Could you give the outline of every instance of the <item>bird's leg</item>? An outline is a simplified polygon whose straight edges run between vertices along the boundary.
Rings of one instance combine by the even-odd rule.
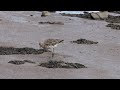
[[[54,47],[52,53],[52,59],[54,56]]]

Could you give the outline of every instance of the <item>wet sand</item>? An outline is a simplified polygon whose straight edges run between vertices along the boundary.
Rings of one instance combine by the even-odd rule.
[[[71,63],[79,63],[84,65],[88,68],[73,69],[55,68],[49,68],[37,66],[40,64],[38,63],[49,61],[51,54],[51,52],[46,52],[42,54],[34,55],[35,54],[25,55],[0,55],[0,79],[119,79],[120,77],[120,31],[112,29],[105,26],[109,23],[105,21],[90,20],[81,18],[65,16],[53,13],[50,16],[46,17],[41,17],[41,12],[33,11],[18,11],[20,12],[14,11],[0,11],[0,46],[5,47],[9,47],[22,48],[27,47],[37,49],[39,49],[39,42],[49,38],[54,38],[63,39],[64,43],[55,48],[55,56],[53,60],[61,61],[60,60]],[[93,41],[98,42],[98,44],[87,45],[83,44],[71,43],[69,42],[79,39],[82,38]],[[18,66],[7,62],[11,61],[12,60],[30,60],[36,62],[35,64],[30,63],[26,63]],[[39,22],[60,22],[64,23],[64,25],[54,24],[39,24]]]

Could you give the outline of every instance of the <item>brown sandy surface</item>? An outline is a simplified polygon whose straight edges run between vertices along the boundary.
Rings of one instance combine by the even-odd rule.
[[[79,63],[83,64],[89,68],[73,69],[69,69],[57,68],[55,69],[51,68],[47,68],[38,66],[39,63],[48,61],[51,54],[50,52],[46,52],[42,54],[38,55],[0,55],[0,78],[3,79],[113,79],[120,78],[120,31],[118,30],[114,30],[106,26],[108,23],[104,21],[89,20],[81,18],[64,16],[59,15],[54,13],[50,16],[46,17],[41,17],[41,12],[33,11],[0,11],[0,46],[11,46],[19,48],[25,47],[36,48],[34,49],[39,49],[39,42],[49,38],[53,38],[64,39],[64,43],[55,48],[55,55],[54,60],[60,60],[68,62]],[[70,41],[76,40],[82,38],[83,38],[98,42],[100,42],[98,44],[88,45],[70,43]],[[20,65],[16,65],[8,63],[11,60],[30,60],[36,62],[36,64],[24,63],[26,64]],[[40,24],[37,22],[43,22],[51,21],[62,22],[64,23],[64,25],[44,24]],[[29,16],[32,15],[34,16]]]

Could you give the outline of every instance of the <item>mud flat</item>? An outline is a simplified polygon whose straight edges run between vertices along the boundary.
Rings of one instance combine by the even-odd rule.
[[[99,21],[101,20],[91,20],[83,18],[64,16],[60,14],[53,13],[49,16],[45,17],[41,17],[41,12],[33,11],[0,11],[0,78],[3,79],[119,79],[120,77],[120,39],[119,41],[120,35],[120,31],[118,30],[114,30],[108,27],[105,26],[114,20],[107,22],[105,20]],[[55,48],[55,53],[54,58],[51,58],[51,51],[49,51],[45,52],[44,50],[39,47],[39,42],[43,41],[48,38],[52,38],[63,39],[64,41],[65,42]],[[50,22],[61,22],[65,24],[63,25],[59,25],[55,23],[47,23]],[[39,22],[46,22],[43,24],[39,24]],[[71,43],[71,41],[77,42],[76,43]],[[81,68],[81,66],[84,67],[88,67],[86,68]],[[88,40],[93,41],[93,42],[89,42]],[[79,40],[77,39],[82,39],[83,40]],[[78,42],[79,44],[75,44]],[[97,42],[94,44],[92,43]]]

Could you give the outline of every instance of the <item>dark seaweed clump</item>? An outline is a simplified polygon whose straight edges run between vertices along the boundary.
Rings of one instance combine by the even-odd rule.
[[[36,63],[30,60],[25,60],[23,61],[27,63],[31,63],[35,64]]]
[[[65,68],[69,69],[74,68],[76,69],[81,68],[85,68],[87,67],[83,65],[78,63],[71,63],[60,61],[51,61],[53,60],[50,61],[45,63],[41,63],[39,66],[45,67],[48,68]]]
[[[72,43],[83,44],[98,44],[98,42],[96,42],[84,39],[79,39],[75,41],[71,41]]]
[[[12,60],[7,63],[9,63],[17,65],[25,64],[26,63],[30,63],[34,64],[36,63],[30,60],[22,60],[24,61],[20,60]]]
[[[17,60],[13,60],[15,61],[11,61],[7,62],[9,63],[17,65],[25,64],[25,62],[23,61]]]
[[[120,23],[120,16],[115,16],[109,15],[107,19],[106,18],[106,22],[113,23]]]
[[[21,48],[7,47],[0,47],[0,55],[6,55],[19,54],[24,54],[22,55],[29,54],[41,54],[45,52],[47,52],[43,49],[37,49],[25,47],[26,48]]]
[[[111,27],[111,29],[113,29],[120,30],[120,25],[114,24],[111,23],[111,24],[106,25],[106,27]]]
[[[37,22],[40,24],[53,24],[64,25],[64,23],[62,22],[53,22],[47,21],[49,22]]]

